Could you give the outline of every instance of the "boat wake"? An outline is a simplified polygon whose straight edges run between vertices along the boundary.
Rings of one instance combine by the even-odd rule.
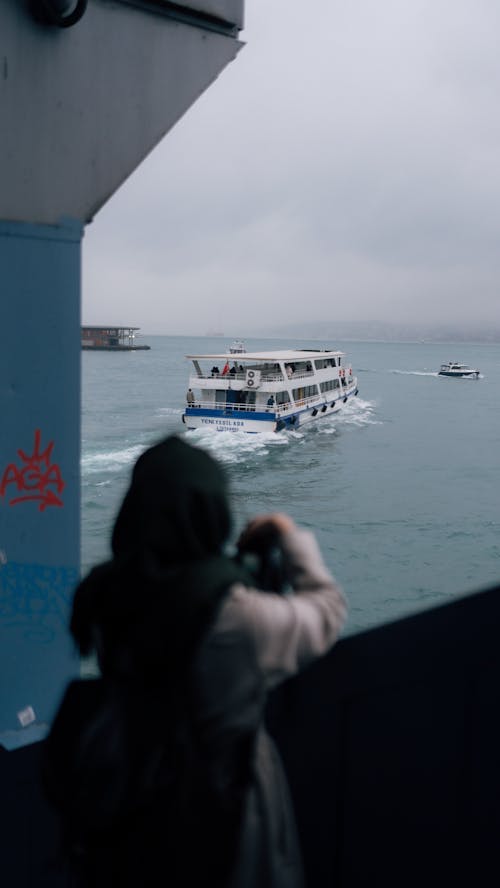
[[[254,434],[250,434],[240,431],[216,432],[209,429],[197,429],[184,432],[185,439],[194,446],[198,446],[209,451],[215,458],[226,464],[237,464],[243,462],[250,456],[262,457],[268,455],[270,449],[288,445],[288,436],[280,433],[268,432],[262,432]]]
[[[83,475],[96,474],[101,474],[104,472],[115,472],[121,470],[124,466],[131,465],[145,448],[146,445],[134,445],[128,447],[103,451],[83,453],[81,460],[81,468]]]
[[[183,409],[179,407],[178,408],[170,407],[162,407],[155,410],[155,415],[161,417],[172,415],[176,416],[183,414]]]
[[[342,427],[351,426],[359,427],[369,425],[380,424],[380,420],[374,417],[375,403],[358,398],[351,399],[341,412],[329,416],[314,423],[310,423],[296,430],[286,430],[276,433],[265,432],[253,434],[238,431],[222,432],[215,432],[209,429],[201,429],[186,431],[183,436],[192,444],[208,450],[214,457],[227,464],[239,464],[246,461],[249,457],[265,457],[276,447],[291,446],[295,443],[304,442],[310,434],[336,435]]]
[[[350,400],[339,414],[333,414],[318,423],[314,428],[319,434],[337,434],[343,427],[350,426],[360,427],[370,425],[378,425],[382,422],[375,417],[375,402],[361,399],[358,397]]]
[[[438,371],[426,371],[428,370],[420,371],[409,371],[403,370],[393,369],[388,371],[390,373],[400,375],[413,375],[417,376],[438,377]]]

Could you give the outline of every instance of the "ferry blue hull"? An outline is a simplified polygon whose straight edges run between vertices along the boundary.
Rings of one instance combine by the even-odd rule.
[[[285,414],[277,413],[273,411],[261,412],[255,412],[227,409],[211,409],[193,406],[186,408],[182,418],[183,422],[189,430],[208,428],[214,431],[238,431],[252,434],[266,432],[272,432],[298,428],[326,416],[339,412],[350,399],[358,394],[358,388],[352,388],[341,397],[327,402],[322,401],[299,410]]]

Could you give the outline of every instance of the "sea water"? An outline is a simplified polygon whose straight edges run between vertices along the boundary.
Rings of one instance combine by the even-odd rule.
[[[344,588],[349,604],[348,634],[448,601],[500,581],[500,508],[499,485],[500,439],[500,345],[246,339],[247,350],[282,348],[340,348],[358,378],[359,395],[341,412],[295,431],[254,435],[206,430],[185,431],[181,419],[191,364],[184,355],[226,351],[230,338],[143,336],[152,350],[131,352],[82,352],[83,376],[82,429],[82,571],[108,556],[111,528],[135,460],[145,448],[172,432],[209,451],[226,466],[230,481],[236,534],[254,514],[282,510],[317,535],[326,564]],[[456,359],[482,370],[479,380],[438,377],[439,364]]]

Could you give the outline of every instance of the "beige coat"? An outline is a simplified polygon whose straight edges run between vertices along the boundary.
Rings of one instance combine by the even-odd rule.
[[[257,730],[253,778],[246,800],[237,861],[230,888],[299,888],[303,884],[300,854],[289,793],[278,752],[262,724],[267,692],[280,682],[296,673],[327,651],[337,639],[345,618],[345,605],[342,593],[325,566],[315,539],[308,531],[295,531],[284,536],[282,545],[295,594],[284,596],[261,592],[238,585],[232,587],[214,626],[201,647],[195,668],[195,685],[200,722],[215,744],[224,737],[242,731]]]

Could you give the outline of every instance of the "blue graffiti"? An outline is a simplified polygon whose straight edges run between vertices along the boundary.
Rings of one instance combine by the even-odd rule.
[[[63,566],[50,566],[10,562],[4,563],[0,562],[0,628],[7,629],[20,628],[26,639],[44,644],[51,642],[55,637],[57,630],[68,625],[69,608],[79,576],[77,569]]]

